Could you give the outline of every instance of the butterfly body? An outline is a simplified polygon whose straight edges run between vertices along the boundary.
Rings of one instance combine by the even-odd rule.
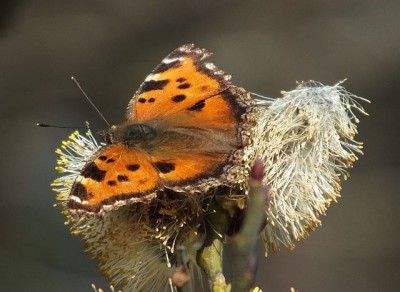
[[[124,125],[119,127],[113,126],[108,134],[109,143],[123,143],[129,146],[131,146],[143,144],[143,147],[145,147],[151,143],[157,135],[156,130],[150,126],[145,124],[131,124],[129,125]]]
[[[86,165],[78,176],[72,188],[68,205],[71,214],[100,214],[127,204],[137,202],[148,202],[156,197],[158,192],[168,189],[181,192],[202,192],[219,185],[230,185],[234,183],[234,174],[240,167],[243,150],[250,142],[248,131],[254,124],[255,105],[246,91],[229,83],[230,76],[226,75],[212,64],[202,60],[211,54],[203,49],[196,48],[192,45],[184,45],[170,53],[153,71],[141,85],[129,104],[125,120],[122,124],[111,127],[106,136],[108,144],[102,148]]]

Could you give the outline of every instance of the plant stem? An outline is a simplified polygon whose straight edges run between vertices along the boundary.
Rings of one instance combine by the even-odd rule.
[[[256,271],[256,245],[259,238],[259,233],[262,225],[265,221],[265,204],[267,203],[269,195],[269,189],[262,186],[263,166],[260,161],[256,161],[252,169],[251,177],[249,182],[250,186],[249,196],[245,219],[241,231],[230,241],[230,251],[232,263],[232,289],[235,291],[249,291],[253,285]]]
[[[214,292],[230,291],[230,287],[226,284],[223,272],[223,252],[224,236],[229,228],[230,218],[229,213],[220,206],[214,198],[209,207],[210,212],[206,217],[207,222],[206,227],[207,236],[204,244],[197,256],[197,262],[207,275],[209,283],[210,289]]]

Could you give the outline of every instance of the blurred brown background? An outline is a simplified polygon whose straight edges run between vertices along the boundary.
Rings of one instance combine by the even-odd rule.
[[[351,92],[369,99],[374,103],[365,106],[371,117],[361,117],[359,140],[365,141],[365,154],[351,172],[350,180],[343,184],[342,199],[330,208],[322,226],[292,252],[283,249],[279,254],[263,258],[261,250],[257,282],[264,291],[288,291],[292,286],[301,291],[398,291],[400,286],[399,216],[400,196],[399,136],[400,88],[400,1],[344,0],[337,1],[317,0],[289,1],[187,1],[181,0],[99,1],[2,0],[0,15],[0,59],[1,139],[0,268],[0,291],[91,291],[90,283],[106,288],[104,280],[96,271],[96,265],[83,254],[80,238],[71,237],[58,208],[52,208],[56,196],[48,186],[57,175],[54,169],[56,157],[54,151],[72,130],[35,128],[37,121],[67,125],[82,125],[89,120],[93,128],[105,128],[104,123],[69,79],[71,75],[76,76],[106,117],[114,124],[121,121],[129,99],[144,78],[168,52],[182,44],[192,42],[216,53],[212,59],[221,69],[234,75],[233,81],[249,90],[270,96],[279,96],[281,90],[293,90],[296,81],[313,79],[330,85],[347,77],[346,88]]]

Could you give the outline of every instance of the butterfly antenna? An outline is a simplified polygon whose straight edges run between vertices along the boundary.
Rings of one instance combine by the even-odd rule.
[[[78,87],[85,97],[90,103],[102,118],[106,123],[110,128],[112,126],[109,123],[100,111],[91,100],[82,88],[76,79],[72,76],[71,79],[76,86]]]
[[[45,127],[58,128],[75,129],[91,129],[88,127],[79,127],[63,126],[55,125],[40,123],[36,123],[36,126],[39,127]]]

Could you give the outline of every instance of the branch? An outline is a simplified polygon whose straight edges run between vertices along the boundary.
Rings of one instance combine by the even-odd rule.
[[[258,159],[252,168],[249,183],[250,187],[248,203],[246,212],[247,212],[241,231],[230,241],[230,257],[232,261],[232,287],[233,291],[249,291],[253,285],[256,271],[256,245],[259,238],[259,233],[263,224],[265,221],[265,205],[268,201],[269,197],[269,188],[262,186],[262,181],[264,169],[262,162]]]
[[[202,269],[203,269],[207,276],[210,288],[214,292],[230,291],[230,287],[226,284],[224,275],[223,274],[223,258],[222,254],[224,237],[229,227],[230,221],[229,213],[221,207],[215,199],[211,203],[209,208],[210,212],[206,217],[207,223],[206,229],[207,235],[204,245],[198,253],[197,258],[197,262]]]

